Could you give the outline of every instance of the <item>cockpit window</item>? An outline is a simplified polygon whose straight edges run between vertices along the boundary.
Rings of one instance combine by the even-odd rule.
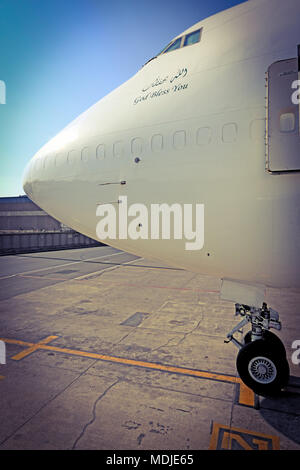
[[[164,50],[163,49],[163,53],[166,53],[180,48],[182,39],[182,37],[179,38],[172,43]]]
[[[158,55],[167,53],[183,47],[195,44],[199,42],[201,38],[202,28],[201,28],[197,30],[184,36],[181,36],[171,43],[164,49]]]
[[[197,30],[185,36],[184,45],[185,46],[191,45],[196,43],[200,41],[201,33],[202,29]]]
[[[148,61],[145,65],[149,63],[151,61],[155,59],[162,54],[163,54],[176,50],[180,48],[198,43],[201,39],[202,33],[203,28],[201,28],[197,30],[184,36],[182,36],[170,43],[160,52],[154,57]]]

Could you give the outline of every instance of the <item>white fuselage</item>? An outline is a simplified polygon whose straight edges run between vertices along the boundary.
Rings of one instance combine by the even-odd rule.
[[[300,172],[273,172],[266,171],[266,73],[270,65],[278,61],[296,57],[300,36],[299,32],[300,4],[298,0],[252,0],[200,22],[183,34],[202,28],[201,42],[159,56],[148,63],[134,76],[81,115],[37,153],[28,165],[24,181],[24,189],[31,199],[50,214],[65,224],[90,237],[96,238],[97,204],[117,203],[119,196],[127,196],[129,204],[140,203],[149,206],[155,203],[205,204],[204,246],[201,250],[191,251],[185,249],[185,240],[117,239],[104,242],[121,249],[145,257],[159,259],[173,265],[204,274],[280,287],[300,287],[299,231],[300,225]]]

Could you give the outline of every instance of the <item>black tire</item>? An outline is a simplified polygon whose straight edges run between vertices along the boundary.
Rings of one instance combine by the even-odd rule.
[[[263,330],[262,335],[263,333],[262,339],[270,343],[272,350],[274,349],[279,355],[286,357],[286,352],[285,347],[280,338],[270,331],[268,330]],[[244,339],[244,343],[245,345],[251,342],[251,330],[245,335]]]
[[[272,343],[263,339],[247,343],[239,352],[236,363],[238,372],[243,382],[257,394],[268,397],[278,396],[283,388],[287,385],[289,378],[289,366],[285,355],[282,355]]]

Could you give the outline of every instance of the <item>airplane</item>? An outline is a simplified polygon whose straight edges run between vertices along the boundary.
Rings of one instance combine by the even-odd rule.
[[[185,238],[117,237],[105,238],[104,243],[139,256],[158,260],[194,272],[222,279],[221,298],[235,302],[236,314],[242,317],[238,325],[227,335],[226,342],[233,342],[238,348],[236,366],[242,381],[257,394],[264,396],[278,396],[289,381],[289,367],[283,342],[270,329],[281,329],[279,314],[265,303],[266,288],[300,288],[300,153],[299,99],[300,93],[300,0],[249,0],[197,23],[174,38],[131,78],[80,115],[36,153],[26,167],[23,182],[24,191],[35,203],[52,216],[75,230],[95,239],[99,210],[109,204],[118,210],[125,197],[132,204],[142,204],[149,209],[152,204],[202,204],[204,208],[204,238],[200,249],[186,250]],[[251,329],[241,343],[234,334],[244,325],[250,325]]]

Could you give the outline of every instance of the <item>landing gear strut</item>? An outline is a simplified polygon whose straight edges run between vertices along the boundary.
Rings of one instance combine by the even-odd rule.
[[[228,333],[226,343],[232,341],[239,349],[236,363],[238,372],[244,383],[256,393],[263,396],[276,396],[287,385],[289,378],[289,366],[286,357],[286,352],[283,344],[279,338],[273,333],[269,331],[271,327],[280,331],[281,327],[278,313],[263,303],[262,308],[250,307],[246,305],[235,304],[236,315],[240,315],[244,318]],[[251,323],[251,330],[246,334],[242,344],[233,335],[248,323]]]

